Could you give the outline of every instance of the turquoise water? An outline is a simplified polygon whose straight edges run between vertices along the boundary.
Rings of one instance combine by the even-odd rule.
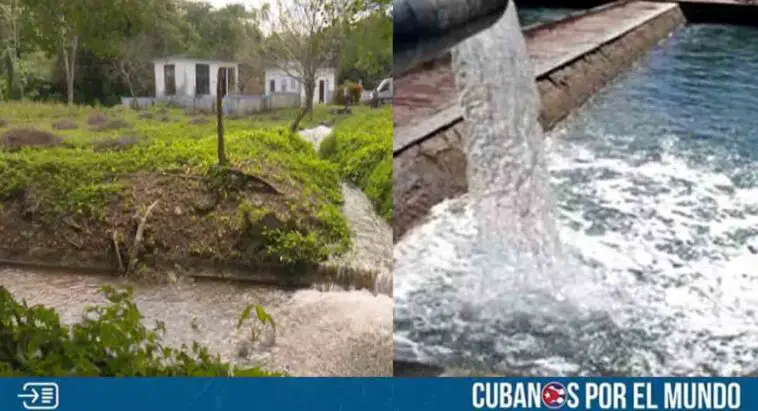
[[[755,29],[699,24],[679,30],[547,136],[554,212],[560,224],[560,239],[566,253],[558,283],[543,281],[543,272],[520,272],[509,258],[513,250],[504,250],[501,261],[484,272],[470,260],[478,229],[476,211],[467,200],[448,201],[437,207],[427,225],[412,232],[396,246],[396,342],[406,357],[446,366],[509,373],[537,375],[744,375],[758,368],[758,212],[758,44]],[[522,284],[511,277],[516,274],[527,279]],[[397,267],[406,268],[403,277]]]

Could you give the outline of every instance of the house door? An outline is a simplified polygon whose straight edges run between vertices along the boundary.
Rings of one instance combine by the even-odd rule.
[[[270,93],[274,93],[275,91],[275,79],[274,81],[273,79],[269,81],[269,85]]]
[[[323,104],[325,101],[325,81],[323,80],[319,80],[318,100],[318,104]]]

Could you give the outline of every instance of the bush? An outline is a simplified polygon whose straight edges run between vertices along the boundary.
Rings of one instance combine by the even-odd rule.
[[[0,137],[0,148],[19,149],[25,147],[57,146],[63,142],[62,138],[44,130],[39,130],[31,128],[16,128],[8,131]]]
[[[235,190],[221,186],[207,188],[217,158],[214,125],[191,125],[184,122],[136,122],[134,134],[110,130],[94,135],[87,129],[66,131],[66,145],[60,145],[61,140],[47,131],[38,131],[45,141],[59,146],[40,149],[3,150],[3,144],[19,148],[21,142],[37,142],[13,134],[6,141],[0,136],[0,204],[7,210],[21,210],[33,214],[36,225],[27,229],[46,240],[50,235],[37,231],[59,229],[80,236],[85,249],[109,250],[113,241],[108,233],[117,228],[121,236],[134,230],[132,216],[141,203],[163,198],[149,222],[151,236],[162,256],[189,255],[200,258],[256,264],[264,262],[316,263],[350,248],[350,239],[346,221],[339,211],[342,202],[340,169],[330,162],[320,159],[310,144],[268,120],[260,123],[267,129],[252,128],[249,122],[230,122],[226,138],[226,149],[230,167],[249,177],[250,186]],[[24,115],[35,121],[39,117],[54,117],[69,111],[65,106],[0,106],[0,114]],[[267,231],[243,209],[249,205],[259,210],[275,210],[281,223]],[[139,115],[110,110],[107,117],[101,113],[92,117],[96,120]],[[60,222],[73,220],[93,235],[86,236]],[[256,179],[273,185],[280,193],[268,194],[261,191]],[[77,108],[79,116],[83,124],[91,111]],[[0,248],[15,235],[7,232],[0,239]],[[62,244],[51,241],[47,246],[57,249]]]
[[[79,128],[79,126],[77,122],[73,120],[69,119],[62,119],[55,122],[54,122],[52,127],[57,130],[74,130]]]
[[[319,146],[319,156],[322,158],[327,159],[331,157],[336,154],[337,146],[337,141],[336,136],[333,132],[324,138]]]
[[[344,96],[344,90],[346,87],[349,88],[350,104],[356,104],[360,103],[362,93],[364,90],[362,84],[348,82],[342,85],[339,85],[335,91],[335,99],[334,97],[335,104],[341,105],[345,105]]]
[[[358,186],[371,200],[377,212],[389,222],[392,217],[392,143],[393,133],[391,107],[387,106],[378,110],[373,110],[352,116],[341,122],[334,130],[333,134],[324,140],[319,150],[321,156],[338,164],[342,175]]]
[[[88,308],[81,322],[71,326],[62,324],[58,314],[52,309],[41,306],[30,307],[25,303],[18,303],[5,287],[0,287],[0,375],[7,376],[63,377],[68,376],[139,377],[170,376],[281,376],[258,368],[236,369],[216,356],[211,355],[207,348],[195,343],[191,347],[183,346],[177,349],[163,345],[162,340],[165,329],[164,324],[157,324],[154,329],[148,329],[142,322],[142,317],[133,300],[132,290],[117,290],[111,287],[102,288],[110,304]]]

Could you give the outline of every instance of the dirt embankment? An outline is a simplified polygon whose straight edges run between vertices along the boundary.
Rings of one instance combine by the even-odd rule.
[[[215,136],[185,137],[180,126],[155,122],[145,127],[152,133],[133,140],[134,144],[103,144],[103,139],[89,134],[73,137],[32,129],[13,128],[0,137],[0,261],[114,272],[173,271],[178,274],[234,275],[265,282],[304,285],[317,281],[353,281],[358,286],[373,284],[372,273],[347,273],[323,267],[321,263],[350,249],[349,229],[340,209],[342,205],[340,175],[297,136],[278,128],[231,133],[225,136],[229,168],[216,167]]]

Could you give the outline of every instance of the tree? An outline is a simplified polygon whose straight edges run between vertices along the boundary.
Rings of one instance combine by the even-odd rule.
[[[50,54],[61,53],[66,81],[67,100],[70,105],[74,102],[74,82],[76,71],[77,54],[83,46],[98,56],[110,56],[117,55],[120,42],[139,33],[152,10],[153,0],[21,0],[30,19],[34,21],[38,28],[34,33],[39,47]]]
[[[145,89],[139,83],[150,75],[150,60],[153,55],[150,45],[150,38],[145,34],[140,34],[133,38],[126,40],[121,46],[121,51],[119,56],[111,61],[114,71],[125,81],[130,93],[131,97],[137,97],[137,90]]]
[[[5,0],[0,6],[0,30],[2,37],[3,46],[2,55],[6,63],[7,85],[7,91],[9,96],[13,96],[15,91],[19,90],[19,97],[23,98],[23,84],[18,79],[18,71],[20,50],[22,18],[23,8],[18,0]]]
[[[302,110],[292,123],[290,129],[294,133],[306,114],[312,113],[317,71],[328,66],[334,60],[341,42],[343,31],[336,29],[349,10],[349,4],[330,0],[278,0],[276,15],[269,15],[270,30],[271,34],[264,44],[264,55],[268,63],[282,70],[289,76],[296,79],[305,90],[305,100]]]
[[[388,4],[374,7],[367,13],[362,13],[360,18],[346,25],[345,41],[339,63],[341,75],[341,79],[363,80],[365,85],[372,85],[389,74],[392,68],[392,20]]]

